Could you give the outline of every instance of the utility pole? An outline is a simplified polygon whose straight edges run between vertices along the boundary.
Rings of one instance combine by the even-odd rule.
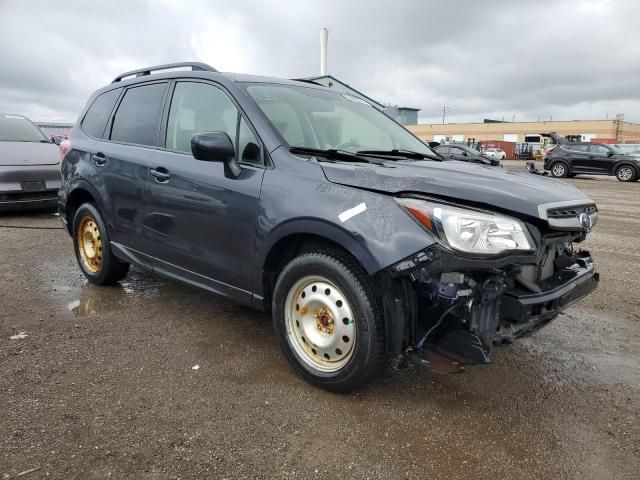
[[[442,122],[443,126],[445,123],[445,119],[446,113],[450,111],[450,109],[445,106],[447,105],[443,105],[442,116]]]

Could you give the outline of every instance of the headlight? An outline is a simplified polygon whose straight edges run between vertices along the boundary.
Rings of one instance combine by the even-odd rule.
[[[413,198],[397,198],[396,201],[425,228],[432,233],[444,245],[456,250],[468,253],[481,254],[497,254],[507,251],[528,251],[533,250],[533,244],[525,227],[520,221],[514,218],[477,211],[464,209]]]

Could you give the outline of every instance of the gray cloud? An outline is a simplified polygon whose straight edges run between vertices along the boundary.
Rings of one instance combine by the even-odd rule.
[[[446,103],[450,122],[476,121],[486,117],[525,120],[548,119],[601,118],[623,112],[630,121],[640,121],[640,96],[638,92],[640,37],[635,20],[640,15],[640,4],[634,0],[440,1],[410,0],[392,2],[355,0],[347,2],[313,0],[305,2],[242,0],[232,2],[167,0],[91,2],[72,0],[48,2],[0,0],[0,110],[26,114],[37,120],[74,120],[90,93],[126,69],[183,60],[202,60],[222,70],[295,78],[319,73],[319,28],[329,27],[329,72],[380,101],[422,108],[422,122],[437,122]]]

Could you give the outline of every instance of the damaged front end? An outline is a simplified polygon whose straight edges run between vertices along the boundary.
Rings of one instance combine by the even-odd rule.
[[[587,295],[597,287],[599,278],[588,251],[573,249],[586,237],[586,232],[577,230],[557,231],[547,223],[522,223],[530,249],[519,251],[509,251],[493,256],[473,255],[462,253],[441,242],[389,267],[382,275],[386,293],[384,297],[385,318],[394,320],[387,322],[388,351],[395,367],[400,368],[409,364],[418,364],[442,373],[453,373],[461,371],[463,365],[490,363],[492,347],[511,343],[517,338],[533,333],[554,319],[565,309]],[[433,221],[433,217],[422,220],[427,223]]]

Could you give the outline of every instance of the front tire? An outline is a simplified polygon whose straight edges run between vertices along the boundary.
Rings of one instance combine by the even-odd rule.
[[[615,175],[618,181],[625,182],[631,182],[636,180],[636,173],[634,169],[630,166],[626,165],[622,165],[616,170]]]
[[[303,253],[286,265],[279,276],[275,286],[272,307],[274,327],[285,355],[299,375],[312,384],[330,391],[347,392],[365,384],[383,371],[385,362],[385,341],[382,308],[373,281],[351,257],[336,251]]]
[[[552,176],[558,178],[567,177],[569,173],[568,170],[567,166],[563,163],[558,162],[558,163],[553,164],[550,169],[551,173]]]
[[[73,231],[74,249],[78,263],[83,273],[90,283],[98,285],[110,285],[122,280],[127,274],[130,265],[117,259],[111,251],[108,233],[103,219],[97,208],[92,203],[85,203],[78,208],[73,221]]]

